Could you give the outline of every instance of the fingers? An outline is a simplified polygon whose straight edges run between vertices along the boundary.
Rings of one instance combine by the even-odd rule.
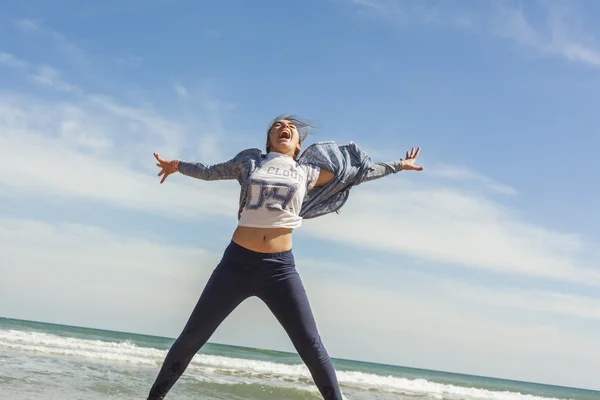
[[[158,153],[154,152],[153,155],[154,155],[156,159],[159,163],[160,164],[168,163],[169,161],[161,157]]]
[[[403,162],[403,169],[406,170],[419,171],[423,171],[425,167],[414,165],[414,164],[420,153],[420,146],[419,146],[415,149],[413,146],[410,151],[406,151],[406,159],[405,157],[406,162]]]
[[[418,156],[420,152],[420,146],[416,148],[416,151],[414,147],[411,148],[411,150],[406,152],[406,159],[416,159]]]
[[[412,171],[423,171],[424,169],[424,167],[420,166],[411,165],[407,165],[403,167],[403,170]]]
[[[155,157],[158,161],[159,162],[155,165],[163,170],[159,173],[159,177],[165,171],[165,167],[170,164],[156,153],[153,153]]]
[[[166,162],[158,153],[154,152],[153,154],[156,159],[159,162],[156,165],[161,168],[164,168],[163,164]]]
[[[161,168],[161,170],[158,174],[159,177],[162,176],[162,179],[160,180],[160,184],[163,184],[166,179],[169,175],[173,173],[174,172],[169,172],[165,167],[169,166],[170,168],[171,164],[165,160],[161,157],[160,157],[158,153],[154,152],[153,154],[156,159],[159,162],[155,165],[160,168]]]
[[[171,173],[165,173],[160,182],[160,184],[162,184],[170,174]]]

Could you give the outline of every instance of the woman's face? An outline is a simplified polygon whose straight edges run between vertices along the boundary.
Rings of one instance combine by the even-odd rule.
[[[272,151],[288,155],[293,158],[297,152],[301,149],[300,140],[300,135],[295,125],[289,120],[282,119],[275,122],[271,127],[270,131],[269,131],[267,147]]]

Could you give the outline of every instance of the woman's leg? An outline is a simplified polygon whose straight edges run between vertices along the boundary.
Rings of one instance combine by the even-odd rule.
[[[292,263],[283,273],[278,273],[271,283],[264,288],[259,295],[286,331],[298,353],[308,368],[316,385],[325,400],[339,400],[343,399],[332,362],[325,347],[321,341],[313,314],[302,281]]]
[[[223,259],[213,272],[202,293],[183,330],[170,349],[165,359],[158,375],[150,391],[148,400],[156,400],[163,399],[185,370],[194,356],[207,341],[222,322],[239,304],[249,296],[250,291],[248,279],[240,274],[233,262]]]

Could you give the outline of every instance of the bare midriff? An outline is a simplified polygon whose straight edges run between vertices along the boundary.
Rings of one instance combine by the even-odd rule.
[[[234,232],[232,240],[239,245],[253,251],[263,253],[274,253],[287,251],[292,249],[292,229],[288,228],[261,228],[238,226]]]

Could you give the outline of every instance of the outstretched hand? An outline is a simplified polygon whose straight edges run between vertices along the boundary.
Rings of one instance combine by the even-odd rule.
[[[154,153],[155,158],[156,158],[158,162],[156,165],[162,170],[158,174],[158,176],[162,176],[160,183],[161,185],[165,181],[168,176],[178,171],[178,160],[168,160],[164,159],[157,154],[159,153]]]
[[[409,153],[409,151],[406,152],[406,157],[402,162],[402,169],[405,170],[423,171],[424,167],[415,165],[417,159],[420,152],[420,147],[419,147],[415,150],[414,146]]]

